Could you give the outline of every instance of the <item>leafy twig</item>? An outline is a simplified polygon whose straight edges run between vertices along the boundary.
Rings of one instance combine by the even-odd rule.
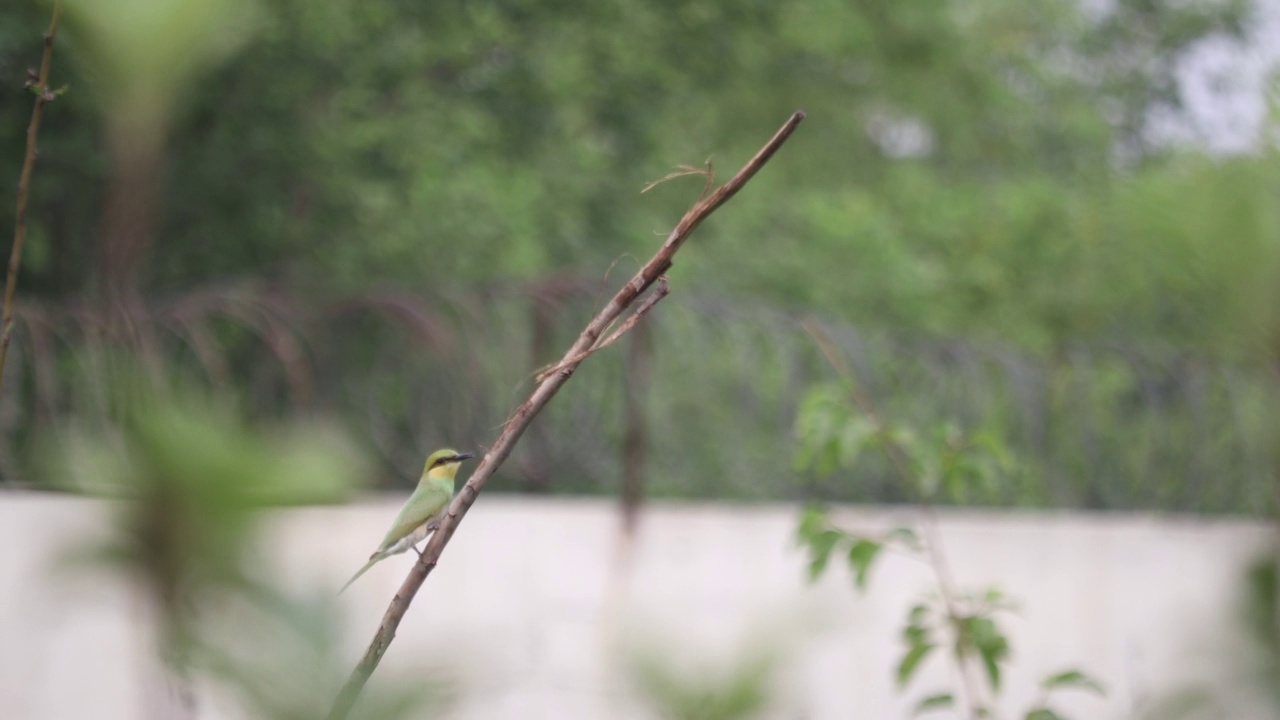
[[[394,638],[397,628],[419,588],[433,569],[460,522],[484,486],[509,455],[533,419],[568,380],[580,361],[579,356],[594,347],[605,330],[672,266],[672,258],[700,223],[737,193],[769,160],[790,136],[805,116],[798,110],[736,175],[709,195],[700,199],[684,215],[658,251],[588,324],[566,354],[555,372],[541,381],[527,400],[517,408],[507,421],[501,434],[475,471],[454,498],[444,517],[389,606],[373,639],[336,699],[328,717],[332,720],[345,719]]]
[[[3,326],[0,330],[0,393],[3,389],[4,368],[12,335],[14,303],[18,271],[26,235],[26,215],[31,176],[38,153],[37,138],[45,104],[58,96],[48,88],[48,80],[51,64],[53,47],[60,20],[62,9],[61,0],[56,0],[50,25],[44,36],[44,48],[39,74],[28,84],[35,96],[32,114],[27,131],[25,156],[19,182],[16,206],[14,240],[8,265],[2,315]]]
[[[958,629],[966,618],[958,607],[960,595],[940,540],[936,512],[928,497],[920,491],[917,477],[911,466],[907,452],[896,440],[875,403],[859,389],[852,370],[837,350],[829,335],[820,324],[806,320],[804,327],[834,370],[845,381],[852,401],[875,427],[874,438],[910,491],[917,495],[922,517],[920,523],[930,567],[934,573],[945,612],[952,627]],[[968,701],[971,717],[976,719],[990,716],[981,695],[981,685],[968,658],[956,652],[955,658]]]

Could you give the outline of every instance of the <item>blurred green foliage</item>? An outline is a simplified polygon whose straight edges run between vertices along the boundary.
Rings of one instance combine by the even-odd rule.
[[[152,259],[151,288],[171,289],[222,275],[300,272],[347,289],[391,282],[413,286],[541,275],[574,267],[595,275],[621,253],[646,253],[688,200],[693,187],[665,187],[643,200],[635,191],[676,164],[710,157],[732,170],[796,106],[811,114],[806,129],[740,202],[698,237],[715,255],[692,253],[676,271],[677,281],[821,308],[854,320],[947,333],[989,332],[1039,349],[1082,336],[1168,340],[1224,353],[1240,342],[1238,322],[1256,321],[1255,284],[1269,280],[1279,219],[1272,201],[1280,180],[1269,158],[1213,159],[1150,145],[1145,124],[1152,111],[1179,107],[1175,67],[1204,38],[1241,39],[1250,7],[1240,0],[1185,4],[1124,1],[1098,19],[1067,0],[1028,5],[1014,0],[896,4],[623,2],[609,5],[496,3],[483,8],[378,0],[363,3],[281,1],[239,20],[241,53],[183,92],[190,98],[173,133],[160,244]],[[47,246],[27,268],[23,288],[39,296],[91,282],[90,252],[103,169],[95,166],[92,96],[120,93],[118,77],[145,75],[138,68],[111,73],[88,44],[97,37],[70,17],[66,51],[82,63],[57,68],[80,91],[48,119],[32,217],[34,241]],[[20,3],[1,11],[0,74],[16,77],[38,45],[44,6]],[[0,98],[0,147],[18,159],[26,104],[12,83]],[[151,22],[128,37],[136,48],[169,42],[178,30]],[[215,2],[134,2],[182,9],[172,17],[199,18]]]
[[[1214,662],[1201,665],[1178,685],[1156,694],[1144,702],[1138,717],[1148,720],[1194,720],[1223,717],[1280,717],[1280,563],[1273,552],[1263,552],[1242,574],[1235,586],[1236,604],[1229,628],[1213,621],[1188,628],[1195,642],[1187,652],[1189,658],[1210,657]]]
[[[1003,670],[1010,660],[1011,647],[997,616],[1016,610],[1016,605],[995,587],[979,592],[962,591],[949,585],[950,571],[943,566],[941,550],[927,545],[922,533],[906,526],[871,535],[848,530],[832,522],[826,510],[812,506],[803,513],[797,529],[797,540],[810,557],[808,580],[815,583],[827,570],[836,551],[844,552],[858,592],[865,592],[872,567],[885,549],[932,567],[936,585],[908,610],[900,635],[905,646],[894,673],[898,689],[905,692],[927,659],[938,656],[954,663],[953,688],[934,692],[917,699],[911,717],[941,710],[954,710],[960,717],[983,718],[1006,716],[996,711],[1002,687]],[[1041,681],[1038,694],[1022,716],[1026,720],[1053,720],[1062,718],[1048,705],[1055,692],[1073,689],[1105,695],[1104,684],[1078,669],[1069,669],[1047,676]],[[933,521],[922,514],[918,524],[922,527]],[[929,533],[930,542],[938,542],[938,532]],[[980,668],[981,676],[970,672]]]
[[[118,422],[106,427],[99,423],[66,429],[41,443],[45,472],[52,486],[109,498],[113,519],[101,534],[71,538],[70,568],[86,573],[117,573],[142,589],[171,686],[191,710],[213,685],[230,689],[244,716],[285,720],[322,716],[344,680],[349,659],[344,652],[342,622],[331,587],[308,594],[285,590],[265,522],[265,510],[296,503],[335,502],[346,498],[367,468],[351,442],[329,427],[292,425],[272,431],[246,424],[232,402],[130,370],[117,371],[105,402]],[[391,719],[418,716],[427,704],[444,699],[435,683],[384,683],[361,705],[369,717]]]
[[[779,659],[777,650],[756,649],[745,652],[728,666],[714,669],[708,668],[692,671],[686,668],[675,669],[668,650],[634,651],[628,669],[631,680],[642,698],[665,720],[743,720],[765,716],[773,698],[772,684],[778,669]]]
[[[1228,47],[1244,41],[1254,9],[1244,0],[1167,3],[1120,0],[1099,11],[1068,0],[1041,2],[685,2],[425,4],[396,0],[241,3],[228,0],[135,0],[178,24],[133,26],[136,59],[164,80],[150,43],[202,71],[173,87],[157,227],[140,281],[186,349],[177,364],[201,368],[269,414],[310,399],[341,412],[408,478],[423,446],[483,438],[506,414],[522,379],[562,347],[618,260],[611,282],[647,255],[701,187],[698,178],[669,182],[641,197],[638,189],[678,165],[711,157],[723,180],[797,107],[810,113],[802,130],[742,195],[702,229],[671,272],[674,294],[655,314],[657,361],[647,396],[654,494],[903,500],[874,466],[856,490],[790,469],[790,419],[810,382],[824,378],[804,339],[788,328],[798,314],[817,313],[863,351],[870,388],[906,417],[954,418],[958,430],[1008,445],[1028,466],[1016,482],[946,492],[945,501],[1256,511],[1270,463],[1256,441],[1269,419],[1264,364],[1271,358],[1280,171],[1272,152],[1227,158],[1153,142],[1149,121],[1181,110],[1177,70],[1206,40]],[[76,366],[92,333],[56,314],[103,283],[101,211],[112,164],[99,139],[111,105],[134,103],[88,22],[71,14],[60,36],[53,84],[72,87],[46,115],[19,296],[42,313],[21,330],[50,334],[48,353],[27,336],[33,364],[68,350]],[[557,461],[557,490],[598,491],[614,487],[623,371],[601,355],[548,414],[546,450],[516,473]],[[20,158],[28,104],[20,92],[22,70],[37,57],[47,7],[19,2],[0,9],[0,97],[0,158]],[[550,335],[535,330],[524,289],[562,277],[587,278],[571,303],[552,303]],[[204,308],[207,327],[190,320],[204,289],[232,278],[256,280],[256,295]],[[415,300],[388,311],[412,329],[393,341],[368,312],[389,288],[407,288]],[[50,400],[33,366],[19,414],[57,416],[78,399]],[[177,43],[209,7],[228,11],[205,37]],[[298,381],[297,362],[314,363],[310,383]],[[17,421],[10,437],[19,447],[27,425]]]
[[[166,642],[185,643],[191,621],[186,615],[224,593],[258,595],[269,585],[253,558],[259,510],[286,503],[338,501],[348,494],[360,472],[360,459],[352,446],[330,431],[295,429],[272,439],[240,422],[229,403],[184,390],[167,390],[137,372],[116,372],[106,402],[117,421],[104,431],[102,424],[69,429],[41,440],[41,458],[51,486],[119,500],[114,531],[83,552],[86,558],[121,566],[147,584],[172,633]]]

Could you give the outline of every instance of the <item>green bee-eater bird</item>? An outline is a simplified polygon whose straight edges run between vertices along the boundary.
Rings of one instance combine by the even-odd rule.
[[[454,492],[456,474],[462,461],[475,457],[470,453],[464,452],[460,453],[451,449],[441,449],[432,453],[426,461],[423,473],[416,488],[395,519],[391,528],[378,548],[370,557],[368,562],[344,585],[339,594],[374,565],[387,557],[404,552],[415,545],[438,527],[441,516],[449,504]]]

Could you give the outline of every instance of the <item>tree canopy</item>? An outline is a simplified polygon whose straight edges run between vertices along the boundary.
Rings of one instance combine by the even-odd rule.
[[[696,239],[716,252],[689,254],[672,272],[673,283],[779,312],[808,312],[875,332],[996,343],[1051,361],[1082,343],[1170,348],[1217,360],[1270,359],[1280,179],[1272,148],[1230,158],[1158,140],[1151,123],[1185,109],[1178,68],[1207,41],[1236,47],[1248,41],[1255,8],[1244,0],[1177,3],[990,0],[733,2],[653,1],[453,4],[382,0],[351,3],[334,0],[187,0],[164,24],[133,23],[127,41],[110,47],[88,13],[69,14],[54,77],[70,86],[46,116],[20,287],[22,297],[61,303],[109,284],[110,229],[101,214],[124,151],[111,143],[113,120],[139,108],[136,77],[154,72],[166,96],[154,235],[131,282],[147,297],[173,297],[228,278],[250,278],[333,296],[391,288],[449,294],[572,275],[598,279],[611,264],[646,256],[704,182],[700,177],[672,179],[640,196],[641,187],[681,166],[703,163],[727,175],[791,112],[802,107],[810,116],[804,130],[734,206]],[[37,55],[47,7],[19,2],[0,11],[0,158],[20,158],[28,109],[18,80]],[[137,0],[129,8],[140,13],[170,0]],[[0,219],[12,223],[12,204],[2,205]]]

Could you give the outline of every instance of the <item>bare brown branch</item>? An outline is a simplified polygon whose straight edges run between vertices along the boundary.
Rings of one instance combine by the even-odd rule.
[[[4,370],[13,327],[14,300],[17,282],[17,276],[26,235],[26,217],[30,182],[38,152],[37,141],[44,105],[57,96],[49,88],[48,83],[53,47],[60,20],[62,5],[60,0],[54,5],[50,26],[44,36],[44,47],[40,70],[32,88],[35,96],[33,109],[27,132],[24,160],[19,182],[16,206],[14,239],[7,272],[0,333],[0,393],[3,389]]]
[[[565,354],[556,371],[540,382],[529,398],[512,413],[498,439],[454,498],[441,523],[390,604],[372,641],[339,694],[328,716],[332,720],[345,720],[366,683],[394,638],[397,628],[419,588],[434,568],[461,520],[477,498],[480,491],[510,454],[532,420],[568,380],[581,360],[577,358],[595,346],[603,332],[632,305],[634,301],[672,266],[672,258],[702,221],[737,193],[769,160],[794,131],[805,116],[798,110],[736,175],[709,195],[700,199],[684,215],[658,251],[589,323]]]

